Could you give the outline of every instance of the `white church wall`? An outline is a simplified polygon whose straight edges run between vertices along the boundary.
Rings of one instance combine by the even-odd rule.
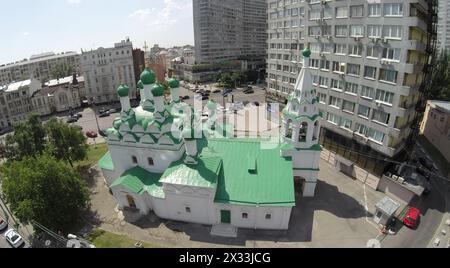
[[[288,230],[290,218],[292,207],[259,206],[253,206],[231,205],[215,203],[216,224],[221,222],[221,210],[227,210],[231,212],[231,225],[241,228],[256,229],[279,230]],[[270,219],[266,219],[266,214],[270,214]],[[242,215],[245,213],[247,214],[247,219]]]
[[[145,196],[145,194],[141,195],[133,194],[135,193],[130,193],[128,189],[126,187],[122,186],[116,186],[118,187],[113,187],[111,190],[114,196],[118,202],[120,208],[122,209],[129,206],[127,195],[129,195],[133,197],[136,207],[139,210],[140,214],[146,215],[151,209],[151,203],[147,202],[147,200]]]
[[[203,224],[215,224],[213,198],[215,190],[211,189],[202,189],[194,187],[165,184],[164,186],[167,214],[167,219]],[[187,210],[188,207],[190,211]]]
[[[114,145],[110,144],[109,147],[114,166],[118,173],[122,174],[124,172],[137,166],[139,166],[153,173],[163,173],[168,167],[171,163],[179,160],[183,155],[183,150],[178,151],[174,151],[166,150],[162,151],[148,148],[142,148],[134,146],[131,143],[129,146],[121,145]],[[149,165],[149,158],[152,158],[154,165],[152,166]],[[133,163],[133,159],[132,156],[136,156],[138,163]]]
[[[302,168],[317,169],[319,168],[320,160],[320,151],[312,151],[303,150],[293,154],[292,159],[293,168]]]

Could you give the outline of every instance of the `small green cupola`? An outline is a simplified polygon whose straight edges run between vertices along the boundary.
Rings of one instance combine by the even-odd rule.
[[[311,50],[309,48],[305,48],[302,52],[303,57],[308,58],[311,56]]]
[[[161,85],[157,84],[152,87],[151,91],[154,97],[160,97],[164,96],[164,89]]]
[[[168,80],[168,84],[170,88],[174,89],[175,88],[179,88],[180,84],[180,82],[176,79],[172,78]]]
[[[117,90],[118,95],[122,98],[123,97],[129,97],[129,90],[128,86],[124,85],[120,85]]]
[[[142,81],[140,79],[137,84],[137,85],[139,89],[144,89],[144,85]]]
[[[217,103],[212,100],[209,100],[207,104],[207,108],[210,110],[216,110],[217,108]]]
[[[156,74],[151,70],[147,68],[146,68],[142,73],[140,77],[141,81],[142,81],[143,85],[150,85],[155,83],[156,81]]]

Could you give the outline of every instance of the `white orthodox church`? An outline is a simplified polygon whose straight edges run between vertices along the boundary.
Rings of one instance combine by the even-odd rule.
[[[299,75],[295,89],[282,113],[284,126],[278,143],[270,149],[264,149],[263,139],[251,138],[234,138],[229,135],[231,126],[215,122],[217,104],[211,101],[206,106],[209,116],[208,122],[203,123],[193,109],[179,99],[179,82],[173,78],[168,81],[170,88],[170,99],[166,99],[166,93],[161,85],[157,83],[154,72],[147,69],[143,72],[138,85],[141,91],[142,100],[139,107],[131,109],[128,86],[123,85],[118,88],[118,93],[122,107],[121,117],[114,120],[113,127],[107,130],[109,152],[98,162],[107,183],[122,210],[131,211],[143,216],[152,212],[160,218],[216,226],[229,226],[236,228],[286,230],[289,226],[291,211],[296,204],[294,182],[295,178],[303,181],[303,197],[313,197],[319,172],[319,161],[321,148],[318,144],[321,117],[316,106],[318,99],[314,90],[308,65],[311,52],[307,49],[303,50],[304,66]]]

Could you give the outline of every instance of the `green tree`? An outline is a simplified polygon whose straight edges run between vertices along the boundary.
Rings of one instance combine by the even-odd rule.
[[[73,75],[73,74],[75,71],[75,70],[74,66],[66,63],[61,63],[56,65],[51,69],[50,74],[51,78],[54,79],[62,78]]]
[[[435,100],[450,101],[450,56],[449,51],[443,50],[439,55],[434,68],[432,79],[432,83],[430,95],[430,100]]]
[[[13,212],[20,221],[25,224],[32,223],[35,221],[53,230],[62,231],[67,231],[77,221],[80,211],[87,207],[89,196],[87,188],[77,172],[65,163],[57,160],[47,154],[43,154],[34,158],[27,157],[20,161],[16,161],[5,164],[2,168],[2,189],[6,200]]]
[[[88,150],[87,139],[83,134],[80,129],[73,127],[63,121],[53,118],[45,124],[45,128],[47,133],[48,147],[49,152],[57,159],[65,161],[73,167],[73,163],[76,161],[80,161],[86,159]]]
[[[45,147],[45,139],[46,133],[41,121],[39,115],[35,114],[31,114],[26,121],[19,123],[14,126],[14,133],[7,136],[4,146],[4,155],[6,159],[11,160],[19,160],[25,157],[34,157],[40,154],[44,151]]]

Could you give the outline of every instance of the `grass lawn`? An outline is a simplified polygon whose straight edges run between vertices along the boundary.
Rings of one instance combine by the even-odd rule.
[[[119,235],[99,229],[95,229],[85,238],[92,243],[98,248],[135,248],[135,244],[139,241],[134,240],[122,235]],[[144,248],[160,248],[160,246],[153,244],[141,242]]]
[[[437,166],[447,174],[449,173],[450,169],[449,164],[446,160],[444,156],[427,140],[425,136],[421,135],[420,135],[418,139],[419,142],[430,155],[433,160],[434,161],[435,161]]]
[[[86,160],[81,161],[77,163],[77,166],[82,167],[87,167],[89,168],[93,166],[105,155],[108,150],[106,142],[101,144],[97,144],[97,146],[91,145],[89,147],[88,156]]]

